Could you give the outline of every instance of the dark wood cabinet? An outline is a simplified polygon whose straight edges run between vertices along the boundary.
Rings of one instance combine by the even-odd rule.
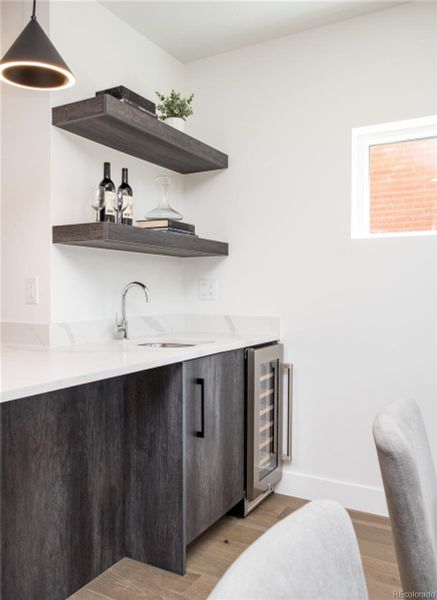
[[[244,493],[244,349],[202,358],[0,404],[0,595],[1,600],[63,600],[121,558],[127,556],[181,574],[185,572],[186,545],[241,500]]]
[[[123,557],[123,497],[122,430],[119,424],[123,422],[122,379],[116,378],[0,404],[1,426],[0,486],[1,490],[1,568],[0,599],[5,600],[62,600]]]
[[[183,464],[183,396],[182,363],[126,376],[124,384],[125,404],[125,556],[181,574],[185,573],[185,548]]]
[[[184,363],[184,372],[186,419],[185,431],[186,443],[185,459],[186,479],[186,522],[187,544],[194,539],[228,511],[244,497],[244,350],[239,350],[210,356]]]

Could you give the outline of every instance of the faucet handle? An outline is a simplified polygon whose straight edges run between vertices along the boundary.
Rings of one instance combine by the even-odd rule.
[[[124,321],[119,321],[118,317],[118,313],[116,313],[115,318],[115,320],[114,335],[116,339],[123,339],[127,338],[127,325]]]

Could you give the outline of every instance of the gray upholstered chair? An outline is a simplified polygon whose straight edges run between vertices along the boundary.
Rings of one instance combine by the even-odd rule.
[[[346,511],[337,503],[327,500],[322,500],[309,503],[275,525],[254,542],[231,566],[218,583],[208,598],[211,600],[366,600],[368,596],[357,541],[351,521]]]
[[[404,592],[428,593],[437,591],[437,479],[425,427],[418,404],[411,400],[400,400],[391,404],[380,412],[375,419],[373,429],[391,522],[402,585]]]

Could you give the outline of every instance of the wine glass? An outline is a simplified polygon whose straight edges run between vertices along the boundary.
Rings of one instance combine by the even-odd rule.
[[[113,193],[111,196],[112,203],[116,213],[116,223],[122,223],[123,215],[124,210],[127,208],[130,200],[130,197],[126,189],[119,189],[117,193]]]
[[[101,216],[101,212],[106,205],[106,198],[105,189],[103,186],[99,186],[95,192],[91,204],[92,208],[96,211],[96,221],[98,222],[102,220]]]

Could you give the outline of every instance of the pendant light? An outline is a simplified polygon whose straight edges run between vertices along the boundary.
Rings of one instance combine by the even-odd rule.
[[[24,88],[39,90],[53,90],[65,88],[72,86],[76,82],[73,74],[37,21],[36,16],[36,0],[33,0],[33,9],[30,21],[0,61],[0,78],[7,83]]]

